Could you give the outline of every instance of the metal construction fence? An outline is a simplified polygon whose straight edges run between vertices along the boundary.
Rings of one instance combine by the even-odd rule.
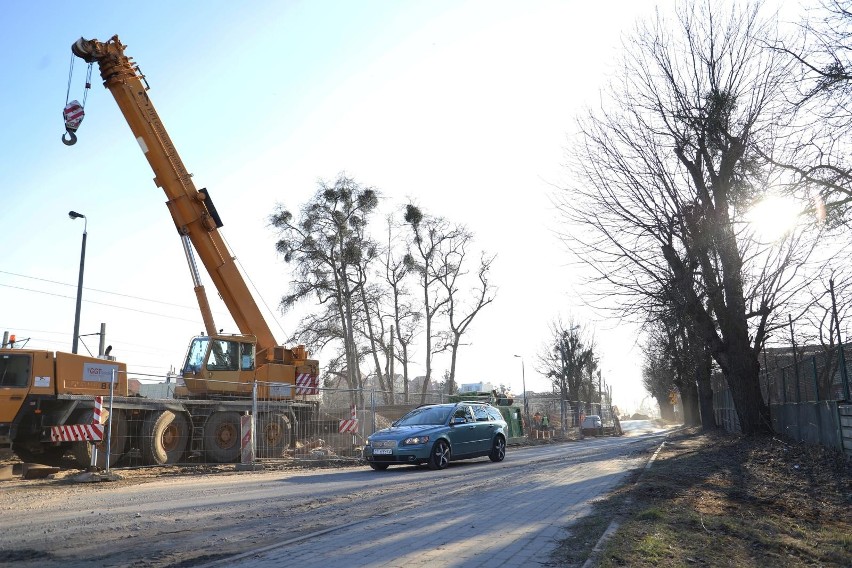
[[[580,401],[570,401],[551,395],[531,395],[526,403],[528,405],[530,426],[528,430],[531,437],[540,437],[535,434],[536,431],[549,431],[549,435],[565,437],[579,432],[582,416],[588,416],[597,415],[601,417],[603,431],[609,431],[616,428],[616,418],[612,411],[612,405],[607,395],[603,397],[602,402],[591,403]]]
[[[769,404],[781,404],[803,402],[817,402],[829,400],[850,400],[850,392],[849,377],[852,370],[849,365],[852,349],[848,347],[842,350],[836,348],[829,351],[819,352],[796,356],[794,362],[769,369],[764,357],[764,368],[761,375],[761,386],[765,401]],[[787,360],[794,359],[792,351]]]
[[[367,436],[391,423],[420,404],[419,392],[415,402],[404,403],[396,397],[373,391],[353,391],[320,388],[288,398],[271,395],[273,384],[259,383],[246,389],[246,394],[210,397],[200,400],[175,397],[179,385],[159,383],[140,387],[140,398],[129,404],[124,400],[117,402],[111,413],[110,464],[119,467],[174,464],[212,464],[245,461],[244,452],[252,449],[251,431],[254,436],[253,451],[248,460],[253,462],[279,460],[359,458]],[[441,403],[450,400],[446,395],[427,393],[423,403]],[[101,451],[105,452],[106,444],[101,444]]]
[[[776,350],[773,356],[774,367],[769,365],[766,356],[760,378],[760,384],[764,402],[769,405],[773,431],[796,441],[820,445],[852,453],[852,424],[844,424],[850,420],[843,417],[844,401],[850,401],[850,361],[852,350],[847,346],[844,350],[814,351],[801,355],[791,350]],[[713,404],[716,423],[728,431],[737,433],[741,432],[738,418],[729,388],[721,372],[713,375]]]
[[[272,395],[272,385],[261,383],[250,385],[239,395],[199,399],[176,396],[179,385],[172,383],[142,385],[137,397],[117,398],[108,409],[107,439],[99,444],[98,466],[104,467],[108,452],[110,467],[127,467],[181,464],[186,465],[205,465],[231,463],[273,464],[301,460],[358,460],[367,437],[375,431],[387,427],[418,405],[471,400],[495,404],[507,421],[509,439],[577,436],[582,415],[599,415],[603,423],[602,433],[616,424],[610,402],[605,397],[603,403],[569,402],[550,395],[531,395],[525,402],[522,397],[509,400],[488,395],[428,393],[409,393],[407,403],[403,394],[369,390],[352,390],[319,388],[287,398]],[[81,465],[91,458],[91,447],[84,442],[74,444],[74,456]],[[83,421],[91,420],[90,415],[80,414]]]

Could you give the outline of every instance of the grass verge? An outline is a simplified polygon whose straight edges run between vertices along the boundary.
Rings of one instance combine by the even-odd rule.
[[[596,504],[593,512],[570,529],[570,536],[560,543],[549,564],[557,566],[581,566],[591,557],[590,565],[603,567],[760,566],[805,566],[852,567],[852,465],[837,453],[812,446],[790,444],[771,437],[739,437],[688,429],[672,433],[650,468]],[[592,550],[613,519],[618,525],[599,551]]]

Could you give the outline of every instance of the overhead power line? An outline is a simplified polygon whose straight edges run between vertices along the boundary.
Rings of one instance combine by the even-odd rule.
[[[161,317],[169,319],[185,321],[195,323],[199,323],[199,319],[189,319],[137,309],[84,299],[83,302],[119,309]],[[60,294],[26,288],[4,284],[0,284],[0,287],[4,287],[35,293],[57,297],[71,299],[76,299],[73,297]]]
[[[192,310],[198,310],[197,306],[189,306],[178,304],[121,293],[87,287],[83,287],[84,291],[85,290],[118,296],[138,300]],[[78,284],[73,284],[56,281],[38,277],[31,276],[0,270],[0,274],[5,274],[17,277],[33,280],[69,287],[76,288]],[[18,288],[18,289],[34,291],[26,288]],[[3,285],[2,286],[14,287],[15,286]]]

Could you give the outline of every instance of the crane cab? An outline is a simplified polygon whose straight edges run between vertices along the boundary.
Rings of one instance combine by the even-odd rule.
[[[293,398],[298,394],[314,397],[318,394],[318,361],[310,359],[303,345],[291,349],[279,346],[258,353],[256,339],[250,335],[219,335],[215,336],[197,336],[191,340],[181,374],[187,389],[194,396],[203,395],[250,394],[256,381],[258,385],[258,396],[274,398]],[[302,379],[297,387],[297,377]]]
[[[253,336],[237,335],[227,336],[196,336],[190,342],[182,372],[187,389],[194,394],[213,393],[250,393],[255,379],[256,362],[255,358],[256,340]]]

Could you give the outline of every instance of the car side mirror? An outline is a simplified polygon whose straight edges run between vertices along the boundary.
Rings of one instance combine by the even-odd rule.
[[[454,417],[451,422],[451,424],[464,424],[468,421],[463,417]]]

